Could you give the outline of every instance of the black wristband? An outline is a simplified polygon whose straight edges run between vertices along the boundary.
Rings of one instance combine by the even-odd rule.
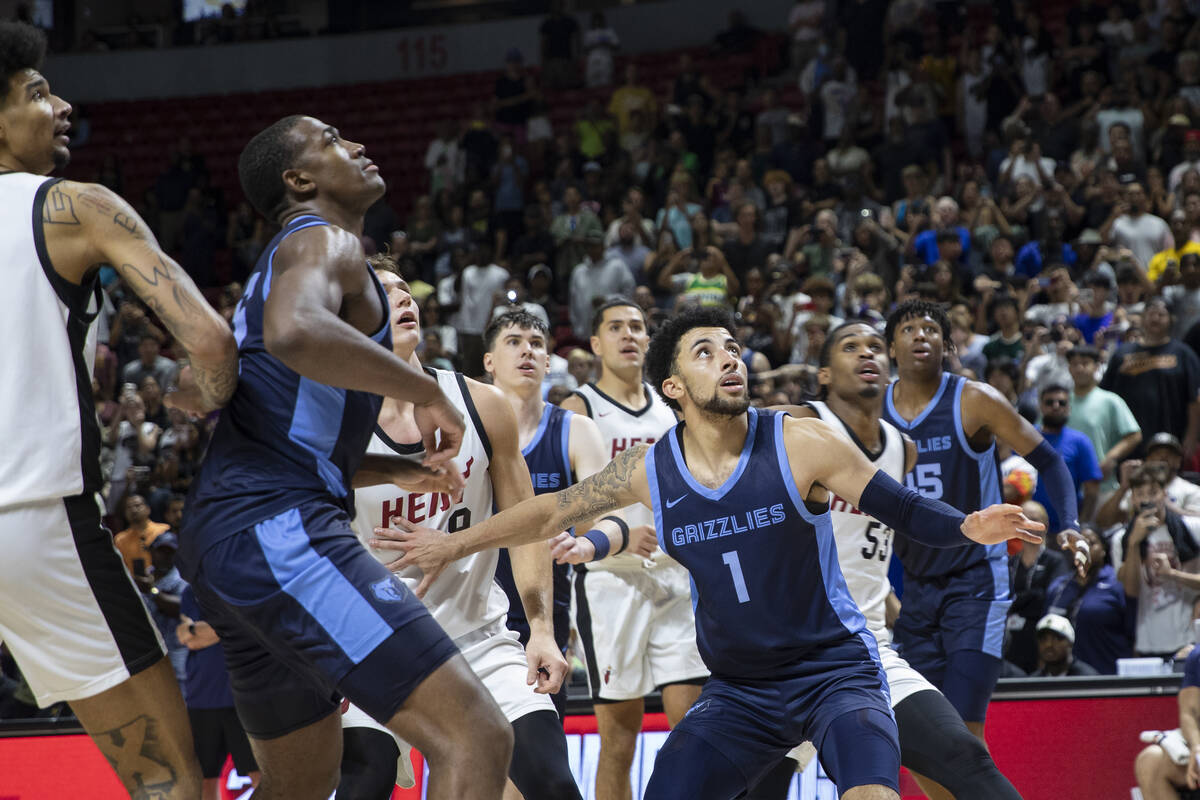
[[[612,522],[618,526],[622,537],[622,543],[614,555],[622,552],[628,547],[629,541],[629,528],[626,522],[619,517],[610,515],[602,518],[602,521],[607,520]]]
[[[196,635],[196,626],[195,622],[190,622],[188,625],[188,631],[190,635]]]

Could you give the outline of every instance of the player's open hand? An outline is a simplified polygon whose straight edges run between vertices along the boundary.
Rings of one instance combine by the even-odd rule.
[[[427,466],[440,466],[448,463],[459,451],[463,438],[465,429],[463,417],[440,391],[436,399],[427,403],[414,405],[414,419],[421,433],[426,456],[423,463]]]
[[[455,503],[460,502],[465,484],[464,479],[453,463],[440,466],[428,466],[397,457],[392,467],[392,480],[395,485],[404,490],[417,493],[441,493],[450,495]]]
[[[1077,574],[1081,579],[1085,579],[1090,566],[1091,558],[1089,542],[1078,532],[1072,529],[1066,529],[1058,534],[1057,541],[1064,554],[1069,554]]]
[[[559,649],[551,633],[532,633],[525,649],[528,667],[527,684],[535,687],[534,692],[544,694],[551,694],[558,691],[569,670],[569,665]]]
[[[388,550],[397,552],[401,556],[384,565],[394,572],[402,568],[415,566],[422,571],[423,576],[415,591],[418,598],[423,598],[431,585],[448,563],[459,558],[452,537],[441,531],[413,524],[402,518],[397,518],[397,528],[376,527],[369,545],[377,550]]]
[[[995,504],[968,515],[960,527],[965,536],[975,542],[986,545],[997,544],[1014,538],[1033,543],[1041,543],[1044,538],[1037,533],[1045,529],[1043,524],[1030,519],[1024,515],[1020,507],[1012,504]]]

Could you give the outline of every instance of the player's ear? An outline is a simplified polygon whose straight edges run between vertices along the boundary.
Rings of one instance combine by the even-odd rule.
[[[593,355],[599,356],[600,340],[598,336],[592,335],[589,341],[591,351]]]
[[[494,375],[492,352],[485,352],[483,355],[483,365],[486,372],[490,375]]]
[[[821,367],[818,371],[817,376],[819,385],[824,386],[828,386],[831,382],[831,371],[829,367]]]
[[[664,396],[678,403],[679,399],[684,395],[685,391],[683,381],[675,375],[671,375],[662,382],[662,392]]]
[[[296,168],[289,168],[282,173],[282,180],[287,191],[302,198],[307,198],[315,192],[316,186],[310,175],[302,169]]]

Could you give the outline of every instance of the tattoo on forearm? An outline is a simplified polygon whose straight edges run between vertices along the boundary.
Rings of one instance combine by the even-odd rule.
[[[56,186],[48,194],[43,209],[43,224],[79,225],[80,221],[75,213],[72,199],[68,194]]]
[[[121,264],[120,271],[124,277],[128,277],[128,273],[132,272],[146,284],[155,287],[159,286],[161,282],[169,282],[174,281],[171,266],[159,256],[155,256],[158,263],[151,266],[149,274],[141,267],[127,263]]]
[[[237,382],[237,363],[236,358],[231,366],[211,369],[202,366],[193,361],[191,365],[193,379],[207,400],[215,407],[224,406],[234,392]]]
[[[637,466],[644,458],[646,446],[639,446],[622,452],[601,471],[559,493],[556,498],[559,509],[568,512],[563,524],[567,527],[590,521],[602,514],[620,507],[625,504],[618,499],[622,490],[628,487]]]
[[[99,733],[93,737],[98,747],[130,791],[131,797],[137,799],[171,796],[178,783],[178,776],[167,755],[159,736],[159,722],[146,715],[141,715],[119,727]]]

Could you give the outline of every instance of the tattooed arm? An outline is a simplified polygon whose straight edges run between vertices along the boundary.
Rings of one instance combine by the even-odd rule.
[[[393,571],[408,566],[418,566],[424,574],[416,593],[421,596],[447,563],[487,549],[517,546],[546,540],[563,530],[592,520],[611,511],[636,503],[650,505],[651,501],[645,466],[646,445],[642,445],[622,452],[600,472],[556,493],[539,495],[524,501],[468,529],[448,535],[408,525],[402,519],[398,522],[405,530],[388,530],[387,538],[374,538],[370,544],[378,549],[404,552],[403,558],[388,565]]]
[[[54,267],[65,280],[80,285],[86,275],[99,264],[112,264],[125,282],[153,311],[188,354],[193,387],[188,409],[201,412],[222,407],[232,395],[237,380],[237,350],[231,331],[220,315],[212,308],[182,268],[163,252],[147,225],[124,200],[104,186],[61,181],[48,192],[43,212],[43,228]]]

